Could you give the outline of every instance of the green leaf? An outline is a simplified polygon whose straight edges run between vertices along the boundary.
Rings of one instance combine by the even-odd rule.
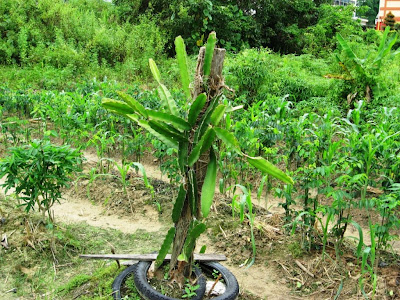
[[[195,225],[189,233],[185,242],[182,253],[183,254],[181,258],[186,258],[183,260],[188,261],[188,259],[192,254],[193,252],[196,239],[206,230],[206,226],[204,223],[200,223],[196,225]]]
[[[168,125],[160,121],[156,121],[150,120],[148,123],[152,129],[158,132],[158,133],[170,138],[178,142],[178,141],[185,142],[187,141],[187,138],[183,135],[176,132],[170,130],[167,126]],[[174,129],[172,128],[171,128],[172,130]]]
[[[158,269],[162,264],[169,250],[174,238],[175,234],[175,227],[172,227],[168,232],[161,247],[155,262],[155,268]]]
[[[203,69],[203,74],[206,76],[210,75],[212,60],[214,52],[214,50],[216,42],[216,34],[215,32],[211,32],[209,35],[207,42],[205,51],[205,55]]]
[[[266,173],[288,184],[294,184],[293,179],[278,168],[263,158],[261,157],[252,157],[245,155],[249,163],[264,173]]]
[[[230,132],[225,129],[216,127],[214,130],[216,133],[217,137],[221,140],[229,147],[230,147],[236,152],[241,155],[242,154],[239,143],[235,136]]]
[[[212,148],[210,150],[210,160],[207,169],[206,174],[202,188],[201,197],[201,209],[203,216],[203,217],[207,217],[210,211],[214,196],[216,181],[217,169],[217,165],[216,156]]]
[[[165,122],[173,125],[181,129],[186,130],[190,130],[191,128],[190,124],[183,119],[174,115],[167,113],[152,110],[148,110],[147,112],[149,118],[160,121],[164,121]]]
[[[143,181],[145,185],[147,188],[151,188],[152,187],[148,180],[148,178],[144,167],[141,163],[137,162],[133,162],[132,165],[138,168],[142,173],[143,177]]]
[[[198,197],[197,188],[197,183],[195,175],[193,170],[191,169],[188,174],[189,175],[188,194],[189,202],[192,214],[192,215],[196,215],[197,209],[197,201]]]
[[[160,83],[159,87],[157,89],[158,93],[160,97],[163,102],[163,104],[168,110],[170,112],[174,115],[177,116],[179,116],[178,110],[175,102],[166,86]]]
[[[336,36],[338,41],[348,58],[355,64],[357,72],[360,74],[364,74],[365,73],[364,69],[360,63],[360,61],[359,59],[352,50],[347,43],[339,33],[338,32]]]
[[[209,127],[205,133],[197,144],[192,150],[192,151],[189,156],[188,161],[188,166],[191,167],[199,158],[201,154],[202,154],[210,148],[215,138],[216,133],[212,127]]]
[[[188,70],[187,61],[187,57],[186,48],[182,37],[178,36],[175,40],[175,46],[178,63],[181,77],[182,86],[186,96],[188,100],[189,99],[191,98],[191,94],[189,86],[190,84],[189,74]]]
[[[202,93],[203,94],[198,95],[194,102],[193,103],[190,108],[188,117],[188,121],[190,125],[194,125],[199,114],[203,108],[207,100],[207,98],[206,94]]]
[[[221,104],[216,107],[211,116],[210,119],[212,125],[217,126],[222,118],[225,112],[227,107],[225,105]]]
[[[357,248],[357,252],[356,252],[358,259],[362,254],[362,248],[364,244],[363,241],[363,231],[360,225],[356,222],[352,220],[350,222],[357,230],[359,234],[359,242]]]
[[[131,96],[127,94],[120,91],[117,91],[117,94],[122,98],[124,102],[133,108],[133,109],[147,119],[148,115],[145,107]]]
[[[178,162],[180,169],[183,175],[185,172],[188,160],[188,142],[181,142],[179,143],[178,158]]]
[[[181,183],[180,188],[173,208],[172,215],[172,219],[174,223],[177,223],[181,214],[184,203],[184,202],[186,195],[186,191],[184,188],[182,184]]]
[[[153,59],[149,59],[149,63],[150,69],[152,73],[155,80],[160,84],[161,84],[161,78],[159,70],[154,60]]]
[[[210,124],[210,122],[211,116],[213,112],[218,104],[218,103],[220,96],[217,96],[211,99],[210,99],[209,103],[206,103],[207,107],[206,111],[202,117],[199,124],[199,127],[196,132],[194,138],[194,142],[200,141],[199,140],[208,128]]]
[[[127,117],[136,122],[140,126],[145,129],[150,133],[167,145],[168,147],[173,148],[178,150],[178,142],[170,137],[160,133],[152,128],[147,121],[143,120],[140,120],[137,115],[132,114],[128,114]]]
[[[107,109],[118,114],[123,115],[132,114],[136,112],[134,109],[124,102],[117,100],[107,98],[103,98],[102,101],[102,106]]]

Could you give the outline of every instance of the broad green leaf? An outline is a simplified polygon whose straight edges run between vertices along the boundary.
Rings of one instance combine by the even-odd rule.
[[[201,154],[202,154],[210,148],[215,138],[216,133],[215,132],[213,128],[209,127],[208,129],[197,144],[192,150],[192,151],[189,156],[188,161],[188,166],[191,167],[199,158]]]
[[[160,121],[156,121],[150,120],[148,123],[152,129],[165,136],[177,141],[181,141],[183,142],[187,141],[187,138],[183,135],[176,132],[170,131],[167,125],[168,124],[164,124]]]
[[[242,154],[239,143],[235,136],[230,132],[225,129],[216,127],[214,130],[215,131],[218,138],[224,142],[227,146],[232,148],[233,150],[239,154]]]
[[[136,112],[134,109],[124,102],[122,101],[107,98],[103,98],[102,101],[102,106],[107,109],[116,113],[119,114],[123,115],[132,114]]]
[[[146,108],[140,103],[131,96],[127,94],[120,91],[117,91],[117,94],[122,98],[124,102],[133,108],[133,109],[144,117],[146,118],[148,117]]]
[[[149,118],[160,121],[165,121],[163,122],[169,123],[176,126],[178,128],[185,130],[190,130],[191,128],[190,124],[183,119],[174,115],[167,113],[152,110],[148,110],[147,113]]]
[[[177,223],[180,217],[184,203],[184,202],[186,196],[186,192],[182,184],[181,183],[180,188],[173,208],[172,215],[172,219],[174,223]]]
[[[193,103],[190,108],[188,117],[188,121],[190,125],[194,125],[199,114],[203,108],[207,100],[207,98],[206,94],[202,93],[203,94],[198,95],[194,102]]]
[[[211,116],[210,119],[212,125],[217,126],[221,120],[225,112],[227,107],[225,105],[221,104],[216,107]]]
[[[154,60],[153,59],[149,59],[149,63],[150,69],[152,73],[155,80],[160,84],[161,84],[161,78],[159,70]]]
[[[191,209],[192,215],[196,215],[197,209],[197,201],[198,197],[197,188],[197,183],[195,175],[193,170],[191,169],[188,174],[189,175],[188,194],[189,204]]]
[[[173,148],[178,150],[178,142],[170,137],[162,134],[152,128],[147,121],[143,120],[140,120],[137,115],[132,114],[128,114],[127,117],[135,121],[138,125],[147,130],[147,131],[166,144],[168,147]]]
[[[206,225],[203,223],[198,223],[200,224],[195,225],[189,233],[185,242],[182,253],[181,252],[180,258],[183,258],[183,260],[188,261],[188,259],[192,254],[193,252],[196,239],[206,230]]]
[[[181,142],[179,143],[178,158],[178,162],[180,169],[183,175],[185,172],[188,160],[188,142]]]
[[[215,32],[211,32],[209,35],[207,42],[205,51],[205,55],[203,69],[203,74],[206,76],[210,75],[212,60],[214,52],[214,50],[216,42],[216,34]]]
[[[191,98],[191,94],[189,86],[190,84],[189,74],[188,70],[187,61],[187,57],[186,48],[182,37],[178,36],[175,40],[175,46],[178,63],[180,71],[182,86],[186,96],[188,100],[189,99]]]
[[[206,174],[202,188],[201,197],[201,209],[203,216],[203,217],[207,217],[210,211],[214,196],[216,182],[217,168],[216,156],[212,148],[211,147],[210,154],[210,160],[207,169]]]
[[[173,228],[170,228],[167,234],[161,247],[155,262],[155,268],[158,269],[162,264],[166,256],[167,255],[174,238],[175,234],[175,227],[171,227]]]
[[[392,47],[393,47],[397,40],[397,34],[395,34],[391,40],[386,44],[386,39],[390,31],[390,26],[387,26],[385,29],[384,34],[381,41],[378,51],[378,54],[373,63],[375,64],[376,63],[378,64],[378,68],[380,67],[383,59],[386,56],[390,53]]]
[[[245,155],[249,163],[264,173],[266,173],[288,184],[294,184],[293,179],[278,168],[263,158],[261,157],[252,157]]]
[[[206,111],[202,117],[200,121],[199,126],[195,134],[194,138],[194,142],[198,142],[199,140],[207,130],[209,128],[211,116],[217,105],[220,97],[219,96],[212,98],[209,102]]]
[[[160,97],[163,102],[164,105],[173,115],[178,116],[179,116],[178,110],[175,102],[166,86],[160,83],[158,90],[157,88]]]
[[[344,50],[348,58],[352,60],[356,67],[357,72],[360,74],[364,74],[365,72],[361,64],[359,59],[352,50],[347,43],[339,33],[337,33],[336,37],[343,50]]]

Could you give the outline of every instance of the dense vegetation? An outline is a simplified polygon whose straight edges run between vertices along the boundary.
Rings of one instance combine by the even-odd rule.
[[[176,152],[153,138],[132,122],[108,112],[100,106],[102,97],[118,99],[121,89],[148,108],[156,110],[160,105],[148,67],[148,59],[153,58],[160,62],[162,73],[179,107],[187,107],[186,98],[177,85],[178,69],[172,62],[172,39],[181,34],[188,43],[189,64],[194,66],[196,53],[211,29],[217,31],[219,45],[228,50],[224,68],[225,84],[229,87],[223,100],[227,106],[245,106],[224,120],[224,126],[234,132],[243,151],[253,156],[261,155],[289,172],[295,182],[294,186],[279,184],[266,175],[261,177],[228,146],[222,146],[218,154],[220,159],[219,172],[220,193],[228,195],[236,184],[248,196],[252,189],[267,201],[273,195],[280,196],[287,232],[296,234],[304,252],[320,251],[325,258],[327,244],[334,244],[337,261],[341,258],[346,229],[352,224],[360,233],[360,238],[354,249],[354,255],[360,259],[360,287],[363,293],[373,295],[378,288],[379,259],[390,246],[391,240],[398,236],[400,196],[400,80],[399,33],[395,30],[382,32],[363,28],[352,19],[353,7],[333,7],[326,1],[297,0],[229,1],[161,1],[138,1],[116,0],[113,4],[98,0],[29,0],[25,1],[3,0],[0,4],[0,79],[4,84],[0,88],[0,122],[2,142],[5,148],[29,144],[34,138],[72,145],[80,150],[95,149],[99,160],[96,170],[86,175],[90,180],[100,174],[111,173],[114,157],[121,158],[121,184],[124,188],[127,183],[123,174],[130,162],[141,162],[146,152],[152,152],[173,186],[180,182]],[[232,208],[248,218],[253,231],[253,213],[240,199],[233,197]],[[367,220],[364,224],[354,221],[355,210],[363,212]],[[365,237],[369,231],[371,244],[363,244],[363,229]],[[365,1],[369,6],[374,7],[375,1]],[[34,127],[27,119],[35,119]]]

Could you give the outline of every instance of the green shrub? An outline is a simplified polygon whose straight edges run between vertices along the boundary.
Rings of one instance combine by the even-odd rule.
[[[0,161],[0,178],[7,176],[5,183],[1,186],[6,187],[6,193],[10,188],[14,188],[18,198],[23,200],[27,213],[37,205],[43,216],[46,211],[51,219],[50,209],[54,203],[60,199],[62,194],[60,189],[67,187],[73,173],[80,170],[81,158],[81,154],[76,150],[72,149],[68,146],[57,146],[52,144],[48,141],[42,141],[34,140],[30,145],[26,146],[11,148],[11,155]]]

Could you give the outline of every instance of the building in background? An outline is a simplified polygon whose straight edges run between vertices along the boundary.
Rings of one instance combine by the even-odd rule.
[[[377,16],[376,25],[376,29],[381,30],[384,28],[384,20],[387,14],[390,12],[395,16],[395,20],[396,22],[400,22],[400,1],[396,0],[380,0],[380,4],[379,11]]]
[[[357,4],[357,0],[334,0],[334,5],[339,5],[343,6],[352,5],[356,6]]]
[[[350,5],[357,6],[358,2],[357,0],[334,0],[333,3],[333,5],[344,6]],[[368,19],[360,18],[356,16],[356,11],[354,11],[353,15],[353,19],[356,20],[360,20],[360,22],[362,26],[366,26],[368,21]]]

